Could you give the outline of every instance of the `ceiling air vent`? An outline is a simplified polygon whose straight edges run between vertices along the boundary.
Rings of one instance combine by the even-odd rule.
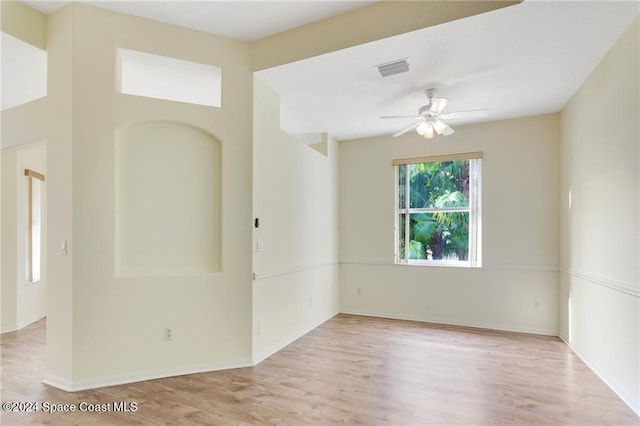
[[[382,64],[376,66],[382,77],[386,77],[397,74],[409,71],[409,64],[406,57],[402,59]]]

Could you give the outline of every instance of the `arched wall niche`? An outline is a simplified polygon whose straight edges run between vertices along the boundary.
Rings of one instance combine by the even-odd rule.
[[[155,276],[212,273],[221,272],[221,144],[219,140],[203,130],[183,123],[167,121],[147,121],[122,126],[116,130],[115,169],[115,207],[116,211],[115,258],[116,276]]]

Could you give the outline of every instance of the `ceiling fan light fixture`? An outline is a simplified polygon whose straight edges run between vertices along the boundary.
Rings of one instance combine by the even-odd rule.
[[[423,136],[428,139],[430,139],[434,137],[434,130],[433,123],[429,122],[428,123],[424,123],[426,124],[426,128],[425,132]]]
[[[428,104],[423,106],[418,109],[418,114],[413,116],[409,115],[383,116],[380,118],[387,119],[413,119],[417,121],[392,135],[393,137],[397,137],[415,129],[417,133],[427,139],[431,139],[436,135],[448,136],[453,134],[454,130],[443,120],[453,119],[471,116],[480,118],[488,116],[488,110],[474,110],[447,112],[443,112],[449,102],[448,98],[436,97],[437,90],[432,88],[425,91],[428,100]]]

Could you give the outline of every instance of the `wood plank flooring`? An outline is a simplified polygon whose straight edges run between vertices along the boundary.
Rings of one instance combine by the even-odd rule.
[[[122,424],[169,425],[323,425],[342,424],[365,425],[484,425],[505,424],[640,425],[640,419],[557,338],[348,315],[338,315],[255,367],[176,377],[73,393],[68,393],[42,384],[44,360],[45,320],[17,332],[2,335],[1,351],[2,401],[47,401],[58,404],[78,404],[83,401],[102,404],[114,401],[136,401],[136,412],[72,413],[1,413],[0,422],[4,425],[40,424],[65,425],[118,425]]]

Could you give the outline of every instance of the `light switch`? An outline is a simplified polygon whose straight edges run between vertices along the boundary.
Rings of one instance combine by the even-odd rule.
[[[262,240],[257,240],[256,243],[256,251],[259,252],[260,252],[264,250],[264,244]]]
[[[60,251],[61,255],[67,255],[68,250],[67,247],[67,241],[66,239],[62,239],[60,245]]]

